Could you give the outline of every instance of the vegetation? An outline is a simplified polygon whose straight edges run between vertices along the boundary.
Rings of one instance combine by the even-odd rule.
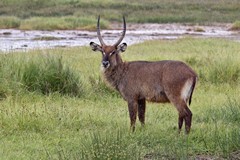
[[[240,30],[240,21],[235,21],[231,27],[230,30]]]
[[[67,17],[44,17],[35,17],[24,20],[19,27],[19,29],[28,30],[40,30],[42,29],[47,30],[51,30],[58,29],[56,30],[73,29],[85,29],[92,30],[96,28],[96,20],[92,18],[93,19],[89,19],[85,17],[81,18],[71,16],[67,16]],[[101,27],[103,28],[107,28],[108,24],[109,23],[103,20],[103,22],[101,22]]]
[[[93,0],[21,0],[1,0],[0,2],[0,28],[13,28],[28,29],[43,29],[47,30],[58,29],[92,29],[95,24],[97,15],[101,15],[103,20],[106,22],[105,27],[110,27],[108,21],[121,21],[121,16],[125,14],[128,22],[139,23],[184,23],[199,24],[226,23],[232,23],[240,19],[239,11],[240,9],[240,1],[236,0],[231,0],[231,2],[225,0],[216,2],[215,0],[201,1],[183,0],[179,1],[173,0],[169,1],[165,0],[150,0],[146,1],[132,0],[125,1],[109,0],[103,0],[101,1]],[[5,25],[10,20],[18,25],[8,26]],[[2,20],[5,23],[1,23]]]
[[[16,17],[12,16],[3,16],[1,17],[0,18],[0,29],[11,28],[18,28],[20,25],[20,19]]]
[[[36,54],[38,55],[31,55],[31,58],[28,57],[28,55],[1,55],[0,64],[0,71],[1,75],[0,80],[0,87],[2,88],[0,91],[0,99],[9,96],[16,96],[17,94],[21,94],[27,91],[34,92],[43,93],[41,94],[47,95],[55,92],[59,93],[63,95],[76,96],[80,96],[83,91],[82,84],[80,80],[80,75],[72,72],[68,65],[62,63],[62,57],[53,57],[47,54],[42,55]]]
[[[239,117],[240,113],[240,65],[239,43],[230,41],[217,39],[196,39],[186,38],[177,40],[169,41],[162,40],[145,42],[141,44],[130,46],[123,56],[123,60],[154,60],[172,59],[184,61],[194,68],[200,77],[193,98],[191,109],[193,113],[193,125],[189,137],[182,133],[178,136],[177,129],[177,110],[169,104],[159,104],[147,103],[146,124],[144,128],[137,122],[136,132],[131,133],[129,127],[129,121],[127,105],[118,93],[108,88],[102,80],[100,75],[99,66],[101,55],[92,53],[90,47],[52,49],[48,50],[35,50],[24,53],[0,54],[0,147],[0,159],[165,159],[193,159],[197,157],[206,157],[231,159],[234,153],[238,153],[240,149],[240,121]]]

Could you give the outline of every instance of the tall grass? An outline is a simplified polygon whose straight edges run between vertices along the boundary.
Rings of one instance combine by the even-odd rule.
[[[236,61],[234,64],[233,58],[229,58],[231,59],[227,59],[223,62],[218,62],[218,61],[213,64],[215,65],[209,66],[209,71],[208,80],[212,82],[213,83],[221,84],[222,83],[235,83],[235,84],[239,82],[240,80],[240,67],[237,63]]]
[[[19,74],[21,63],[18,63],[18,57],[14,58],[10,55],[3,55],[5,54],[1,55],[0,62],[0,86],[1,98],[13,95],[18,94],[18,92],[21,92],[21,84],[19,80]]]
[[[19,92],[26,90],[32,92],[38,92],[44,94],[50,94],[56,92],[65,95],[76,96],[80,96],[83,92],[83,86],[80,79],[80,76],[73,72],[69,66],[63,63],[61,57],[57,57],[46,55],[30,56],[33,58],[29,59],[26,55],[1,55],[0,65],[1,64],[0,72],[2,76],[0,86],[8,86],[8,88],[2,87],[1,93],[2,97],[8,94],[18,94],[14,92],[20,91]]]
[[[212,84],[220,84],[225,83],[229,84],[236,85],[239,83],[240,79],[240,67],[238,63],[238,59],[236,60],[233,56],[223,55],[228,53],[224,53],[218,56],[220,57],[217,59],[212,59],[206,58],[208,59],[202,58],[197,60],[196,57],[193,57],[186,59],[186,62],[191,63],[189,64],[195,65],[197,64],[201,66],[201,68],[198,73],[199,73],[199,78],[200,78],[202,82],[209,82]]]
[[[104,95],[102,96],[107,95],[117,96],[118,94],[116,90],[113,90],[115,89],[111,87],[109,83],[108,85],[105,81],[105,80],[102,79],[104,78],[98,75],[90,75],[88,80],[92,89],[95,94]]]
[[[233,123],[239,124],[240,120],[239,113],[240,115],[240,103],[235,99],[229,97],[229,99],[221,106],[219,106],[217,110],[215,109],[211,109],[211,108],[206,112],[207,116],[206,122],[207,121],[213,121],[219,123],[223,123],[227,125],[231,125]]]
[[[95,29],[96,24],[96,20],[94,18],[82,17],[66,16],[68,17],[59,17],[61,18],[53,17],[33,17],[29,19],[22,21],[19,27],[19,29],[28,30],[42,30],[40,29],[49,30],[54,30],[59,29],[57,30],[72,29],[82,29],[91,30]],[[108,22],[103,20],[101,26],[103,28],[107,28],[108,26]]]
[[[134,159],[138,159],[138,158],[141,154],[141,150],[135,142],[132,143],[134,144],[129,145],[129,139],[131,142],[131,136],[130,135],[126,135],[123,130],[119,129],[116,130],[111,133],[100,134],[97,132],[91,134],[85,139],[89,140],[90,138],[90,144],[89,141],[83,141],[83,147],[81,151],[81,159],[117,159],[131,159],[135,157]]]
[[[20,25],[20,19],[16,17],[12,16],[0,16],[0,29],[13,28],[18,28]]]
[[[83,87],[80,81],[79,76],[76,75],[76,73],[72,72],[71,69],[62,62],[62,58],[60,57],[57,58],[49,56],[43,57],[44,56],[39,56],[33,61],[27,62],[27,63],[23,71],[21,80],[25,88],[30,91],[38,91],[44,94],[48,94],[56,92],[58,92],[61,94],[71,95],[75,96],[80,95],[83,91]]]

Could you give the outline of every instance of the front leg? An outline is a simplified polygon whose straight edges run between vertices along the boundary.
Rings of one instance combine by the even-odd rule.
[[[141,99],[139,100],[138,101],[138,116],[140,123],[141,121],[142,126],[144,126],[145,122],[145,117],[146,103],[145,99]]]
[[[134,100],[130,101],[128,101],[128,107],[130,119],[131,123],[130,121],[132,131],[134,132],[135,130],[136,117],[138,108],[138,102]]]

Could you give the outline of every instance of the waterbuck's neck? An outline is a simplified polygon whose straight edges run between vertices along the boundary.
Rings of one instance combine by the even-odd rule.
[[[104,78],[111,86],[117,90],[118,90],[118,87],[121,81],[124,77],[126,70],[127,66],[127,62],[122,62],[121,60],[121,62],[114,66],[110,66],[109,68],[104,70],[103,73]]]

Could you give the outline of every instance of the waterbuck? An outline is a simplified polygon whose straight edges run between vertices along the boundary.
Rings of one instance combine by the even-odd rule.
[[[145,61],[141,61],[123,62],[120,53],[125,51],[127,47],[126,43],[120,44],[124,37],[126,32],[126,24],[124,16],[123,19],[123,31],[119,40],[113,45],[106,45],[100,33],[100,17],[99,15],[97,25],[97,36],[101,45],[99,45],[93,42],[90,42],[91,49],[94,51],[100,51],[102,54],[102,60],[101,64],[103,71],[103,75],[106,81],[119,92],[123,98],[127,101],[132,130],[134,131],[137,114],[138,112],[138,117],[142,125],[144,126],[146,105],[146,101],[163,103],[170,102],[175,106],[179,114],[178,125],[180,133],[184,120],[186,133],[189,133],[191,126],[192,114],[187,104],[188,102],[190,106],[192,96],[197,79],[196,73],[188,66],[184,63],[180,61],[166,60],[153,62]]]

